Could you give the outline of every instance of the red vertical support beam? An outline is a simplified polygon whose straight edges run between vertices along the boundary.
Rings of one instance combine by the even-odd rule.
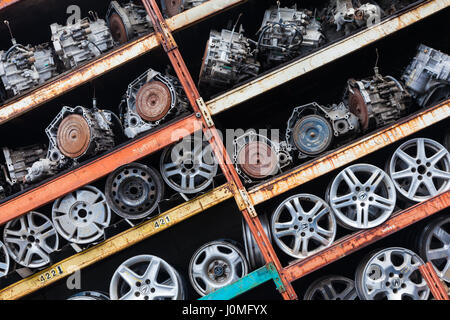
[[[429,262],[420,266],[419,269],[427,284],[430,289],[432,294],[436,300],[450,300],[446,287],[444,285],[437,275],[431,262]]]
[[[243,185],[235,169],[223,143],[215,127],[210,114],[188,70],[175,41],[155,1],[156,0],[142,0],[148,14],[152,21],[156,33],[174,68],[195,113],[203,121],[203,131],[211,146],[222,170],[227,180],[232,187],[234,196],[253,235],[267,263],[273,263],[280,275],[285,291],[281,293],[284,299],[297,299],[297,295],[291,285],[281,272],[282,266],[265,232],[248,195],[247,191]]]

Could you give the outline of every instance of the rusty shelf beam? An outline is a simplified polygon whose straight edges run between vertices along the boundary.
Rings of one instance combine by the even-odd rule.
[[[116,68],[158,47],[159,43],[156,35],[153,33],[123,45],[73,70],[69,71],[42,85],[33,89],[27,94],[16,97],[9,101],[0,108],[0,124],[4,123],[34,109],[47,102]],[[241,3],[248,1],[246,0],[211,0],[168,19],[167,24],[172,31],[177,31],[199,22],[205,19]]]
[[[14,4],[15,3],[22,1],[20,0],[1,0],[0,3],[0,10],[1,10]]]
[[[0,291],[0,300],[13,300],[21,298],[64,278],[76,272],[138,243],[181,222],[210,208],[217,204],[233,197],[232,193],[228,184],[225,184],[216,188],[209,192],[167,211],[156,217],[106,240],[95,246],[56,263],[53,265],[11,285],[1,290]]]
[[[281,85],[323,66],[346,55],[356,51],[400,30],[405,28],[450,6],[450,1],[446,0],[432,0],[417,5],[405,12],[385,20],[380,23],[326,47],[318,51],[262,76],[243,85],[229,91],[213,99],[206,103],[210,113],[214,115],[229,109]]]
[[[410,116],[392,125],[382,129],[368,136],[362,138],[346,146],[340,148],[279,176],[248,191],[254,205],[261,203],[323,175],[376,151],[449,117],[450,117],[450,99],[440,104]]]
[[[443,281],[439,279],[438,275],[437,275],[431,262],[427,262],[419,267],[419,269],[429,288],[433,296],[437,300],[450,300],[448,293],[448,288],[445,286]]]
[[[450,206],[450,191],[445,192],[428,200],[396,213],[387,221],[381,225],[372,229],[360,231],[345,237],[337,241],[328,248],[310,257],[300,261],[297,261],[286,267],[282,272],[289,281],[294,281],[323,267],[363,248],[377,241],[417,222],[427,217],[442,211]]]
[[[134,141],[69,172],[36,187],[0,204],[0,226],[8,221],[39,207],[104,176],[121,166],[135,161],[167,146],[183,137],[187,136],[198,130],[201,130],[201,124],[198,120],[195,115],[191,115],[148,134]]]

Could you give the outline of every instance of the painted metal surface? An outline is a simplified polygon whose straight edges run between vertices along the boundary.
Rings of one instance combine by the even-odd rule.
[[[254,97],[301,76],[309,72],[325,65],[337,59],[353,52],[408,26],[450,6],[449,0],[435,0],[425,2],[414,7],[408,11],[383,21],[382,22],[338,42],[330,45],[312,54],[298,60],[225,93],[207,102],[207,106],[213,115],[217,114],[240,104]]]
[[[275,268],[271,263],[252,272],[246,276],[235,282],[225,287],[211,293],[199,299],[200,300],[229,300],[234,298],[270,280],[278,278],[279,276]]]
[[[235,169],[218,132],[215,127],[213,121],[207,117],[201,110],[201,97],[174,39],[157,5],[155,0],[142,0],[148,14],[152,21],[156,33],[160,42],[167,54],[190,103],[195,113],[201,116],[204,134],[211,146],[215,156],[229,184],[234,186],[232,189],[236,202],[240,205],[244,204],[246,206],[241,211],[267,263],[273,263],[276,269],[280,271],[282,267],[280,262],[270,242],[265,233],[253,206],[249,201],[246,201],[248,197],[247,191],[243,185]],[[281,276],[285,291],[281,293],[284,299],[297,299],[296,293],[290,284]]]
[[[410,135],[449,117],[450,117],[450,99],[443,103],[430,108],[402,120],[393,125],[380,130],[370,135],[327,154],[279,176],[250,190],[249,191],[252,202],[256,205],[301,185],[318,177],[330,172],[351,162],[383,148]]]
[[[0,300],[13,300],[18,299],[49,285],[97,262],[154,235],[212,207],[217,204],[233,197],[228,184],[224,184],[207,193],[180,205],[164,213],[133,228],[127,230],[93,247],[72,256],[9,286],[0,291]],[[52,270],[56,270],[55,276],[48,279],[44,276]]]
[[[18,2],[22,0],[1,0],[0,3],[0,10],[12,5],[13,4]]]
[[[345,237],[337,241],[328,248],[304,260],[294,262],[285,268],[282,272],[287,278],[291,282],[296,280],[331,263],[336,261],[398,231],[440,211],[450,207],[450,190],[442,194],[397,213],[390,219],[378,227],[364,231],[360,231]]]
[[[155,34],[152,33],[117,48],[103,55],[96,59],[85,64],[74,70],[67,72],[21,96],[15,98],[0,107],[0,124],[4,123],[38,107],[39,106],[73,89],[142,55],[159,46],[158,40]],[[211,0],[203,4],[181,13],[167,20],[167,24],[171,30],[176,31],[201,21],[211,16],[247,0]]]
[[[106,175],[121,166],[135,161],[165,147],[181,138],[189,135],[201,128],[201,124],[195,116],[191,115],[149,134],[94,160],[63,175],[44,183],[5,202],[0,204],[0,225],[25,213],[52,201],[58,198]]]
[[[427,284],[433,296],[437,300],[450,300],[450,298],[448,295],[448,290],[444,284],[439,278],[431,262],[429,262],[419,267],[419,269]]]

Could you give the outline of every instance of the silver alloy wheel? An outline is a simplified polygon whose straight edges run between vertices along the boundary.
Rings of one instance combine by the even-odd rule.
[[[299,194],[290,197],[283,201],[273,213],[271,226],[272,232],[272,236],[279,247],[287,254],[295,258],[305,258],[331,245],[334,240],[336,233],[336,222],[335,218],[326,202],[315,195],[305,194]]]
[[[189,267],[189,277],[192,285],[199,295],[204,296],[216,290],[226,286],[234,282],[247,275],[248,271],[247,262],[242,252],[234,245],[226,241],[214,241],[205,244],[195,252],[191,259]]]
[[[350,229],[367,229],[375,227],[386,221],[391,215],[394,210],[396,202],[396,194],[394,184],[386,173],[377,167],[369,164],[356,164],[346,168],[339,173],[333,181],[327,193],[327,199],[339,223],[343,226]]]
[[[83,300],[100,301],[109,300],[109,297],[102,293],[97,292],[93,291],[84,291],[73,295],[66,300]]]
[[[166,183],[177,192],[191,194],[199,192],[205,189],[212,183],[213,179],[217,172],[218,166],[212,151],[211,145],[199,138],[195,137],[186,137],[180,142],[165,149],[162,155],[160,165],[160,170],[163,178]]]
[[[450,283],[450,217],[445,217],[432,221],[430,226],[424,230],[420,238],[419,249],[421,256],[432,263],[439,277],[443,280]]]
[[[450,187],[450,154],[446,148],[437,142],[433,140],[425,138],[416,138],[403,143],[395,152],[391,158],[389,166],[389,173],[398,192],[407,199],[417,202],[424,201],[432,197],[449,189]]]
[[[153,168],[140,163],[131,163],[120,167],[110,174],[107,179],[105,189],[105,194],[108,205],[115,213],[124,218],[135,220],[144,218],[150,215],[158,208],[158,204],[162,199],[164,192],[164,185],[158,172]]]
[[[87,185],[58,199],[53,203],[52,212],[52,221],[58,233],[67,240],[79,244],[85,244],[93,242],[103,237],[105,228],[110,225],[111,213],[104,194],[95,187]]]
[[[244,243],[245,251],[246,258],[249,264],[251,270],[254,270],[265,265],[266,262],[261,252],[255,239],[254,238],[248,225],[244,218],[242,220],[242,227]],[[272,237],[271,233],[270,224],[268,220],[267,215],[260,215],[259,218],[262,226],[270,242],[272,242]]]
[[[10,263],[10,261],[6,246],[0,241],[0,278],[1,278],[7,275],[9,271]]]
[[[131,258],[122,263],[115,272],[110,283],[110,296],[111,300],[180,300],[184,299],[184,293],[180,275],[174,268],[161,258],[151,255],[140,255]]]
[[[354,300],[358,298],[356,292],[354,281],[342,276],[333,275],[320,278],[313,282],[308,288],[304,296],[304,300]]]
[[[430,289],[421,274],[419,268],[424,262],[418,255],[408,249],[397,247],[387,248],[370,255],[360,263],[357,269],[355,281],[358,295],[361,299],[368,300],[427,300],[430,292]]]
[[[8,250],[10,257],[18,263],[26,267],[33,268],[37,268],[42,267],[50,263],[50,254],[58,249],[59,239],[57,233],[50,219],[38,212],[31,211],[27,214],[16,219],[9,221],[4,228],[3,237],[4,243]]]

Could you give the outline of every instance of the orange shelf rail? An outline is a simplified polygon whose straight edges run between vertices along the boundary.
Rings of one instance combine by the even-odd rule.
[[[419,269],[427,284],[433,296],[437,300],[450,300],[448,294],[448,290],[444,284],[439,278],[431,262],[428,262],[419,267]]]

